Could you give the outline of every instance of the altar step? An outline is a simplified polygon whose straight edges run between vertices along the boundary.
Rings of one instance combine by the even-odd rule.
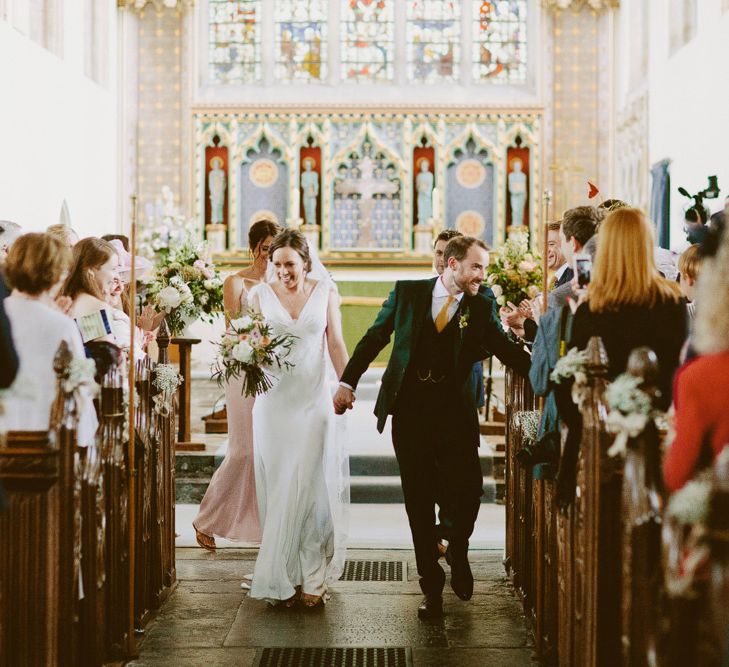
[[[394,455],[373,455],[359,454],[350,457],[351,492],[351,502],[368,504],[381,503],[403,503],[403,497],[397,461]],[[178,503],[188,503],[197,504],[201,501],[207,489],[213,473],[222,462],[223,457],[203,452],[181,452],[176,455],[176,499]],[[504,494],[504,453],[498,450],[498,443],[494,444],[489,443],[480,448],[480,459],[484,493],[482,497],[482,503],[496,503],[503,502]]]

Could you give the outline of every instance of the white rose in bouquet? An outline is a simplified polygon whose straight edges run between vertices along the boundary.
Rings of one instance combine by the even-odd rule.
[[[247,363],[251,361],[254,353],[254,348],[246,341],[242,341],[233,347],[232,354],[233,358],[242,363]]]
[[[501,297],[503,293],[503,289],[501,286],[497,284],[492,284],[491,289],[493,293],[495,298]]]
[[[248,315],[243,315],[242,317],[235,319],[231,321],[231,325],[234,329],[239,330],[246,330],[252,326],[253,322],[252,318]]]
[[[157,297],[159,305],[162,309],[168,312],[175,308],[179,307],[183,300],[183,296],[178,289],[172,286],[168,286],[159,291]]]

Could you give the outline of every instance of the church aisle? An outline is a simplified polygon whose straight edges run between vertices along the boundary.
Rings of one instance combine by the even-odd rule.
[[[140,657],[130,665],[145,666],[167,665],[216,667],[258,665],[266,648],[357,647],[403,647],[407,661],[399,664],[426,667],[472,666],[515,667],[530,665],[532,652],[520,604],[507,582],[501,562],[502,551],[472,551],[471,560],[476,581],[473,599],[469,602],[459,601],[447,585],[444,594],[444,619],[440,622],[420,622],[415,615],[421,597],[412,551],[350,550],[349,561],[374,560],[405,563],[405,582],[371,582],[341,581],[334,587],[332,598],[325,608],[316,610],[273,608],[262,602],[248,599],[240,586],[243,576],[252,572],[256,550],[224,549],[213,555],[196,548],[177,548],[178,588],[148,627],[140,646]],[[297,663],[281,662],[282,667]]]

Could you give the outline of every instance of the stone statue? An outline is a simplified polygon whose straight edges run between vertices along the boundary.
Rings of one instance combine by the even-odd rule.
[[[211,224],[220,224],[224,222],[224,207],[226,184],[226,177],[225,173],[222,169],[222,159],[218,157],[213,157],[210,163],[212,168],[208,175],[208,182],[210,194],[211,210]]]
[[[317,198],[319,191],[319,187],[318,174],[312,170],[314,159],[309,157],[303,160],[304,171],[301,176],[301,186],[303,195],[304,221],[306,225],[313,225],[317,224],[316,211]]]
[[[432,194],[434,183],[434,176],[429,170],[429,161],[423,157],[420,162],[420,171],[416,178],[417,204],[417,223],[420,225],[427,225],[428,221],[432,218]]]
[[[527,183],[526,175],[522,170],[522,161],[516,157],[511,164],[512,170],[508,175],[508,191],[510,196],[511,214],[511,226],[517,227],[523,225],[524,217],[524,212],[527,195]]]

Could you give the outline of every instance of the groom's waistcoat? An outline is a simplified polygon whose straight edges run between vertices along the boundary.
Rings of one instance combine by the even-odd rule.
[[[454,345],[456,344],[455,337],[461,334],[457,324],[458,320],[458,310],[445,327],[439,334],[432,319],[431,309],[427,309],[418,342],[411,359],[406,374],[405,380],[416,383],[422,383],[452,386],[453,375],[455,370]]]

